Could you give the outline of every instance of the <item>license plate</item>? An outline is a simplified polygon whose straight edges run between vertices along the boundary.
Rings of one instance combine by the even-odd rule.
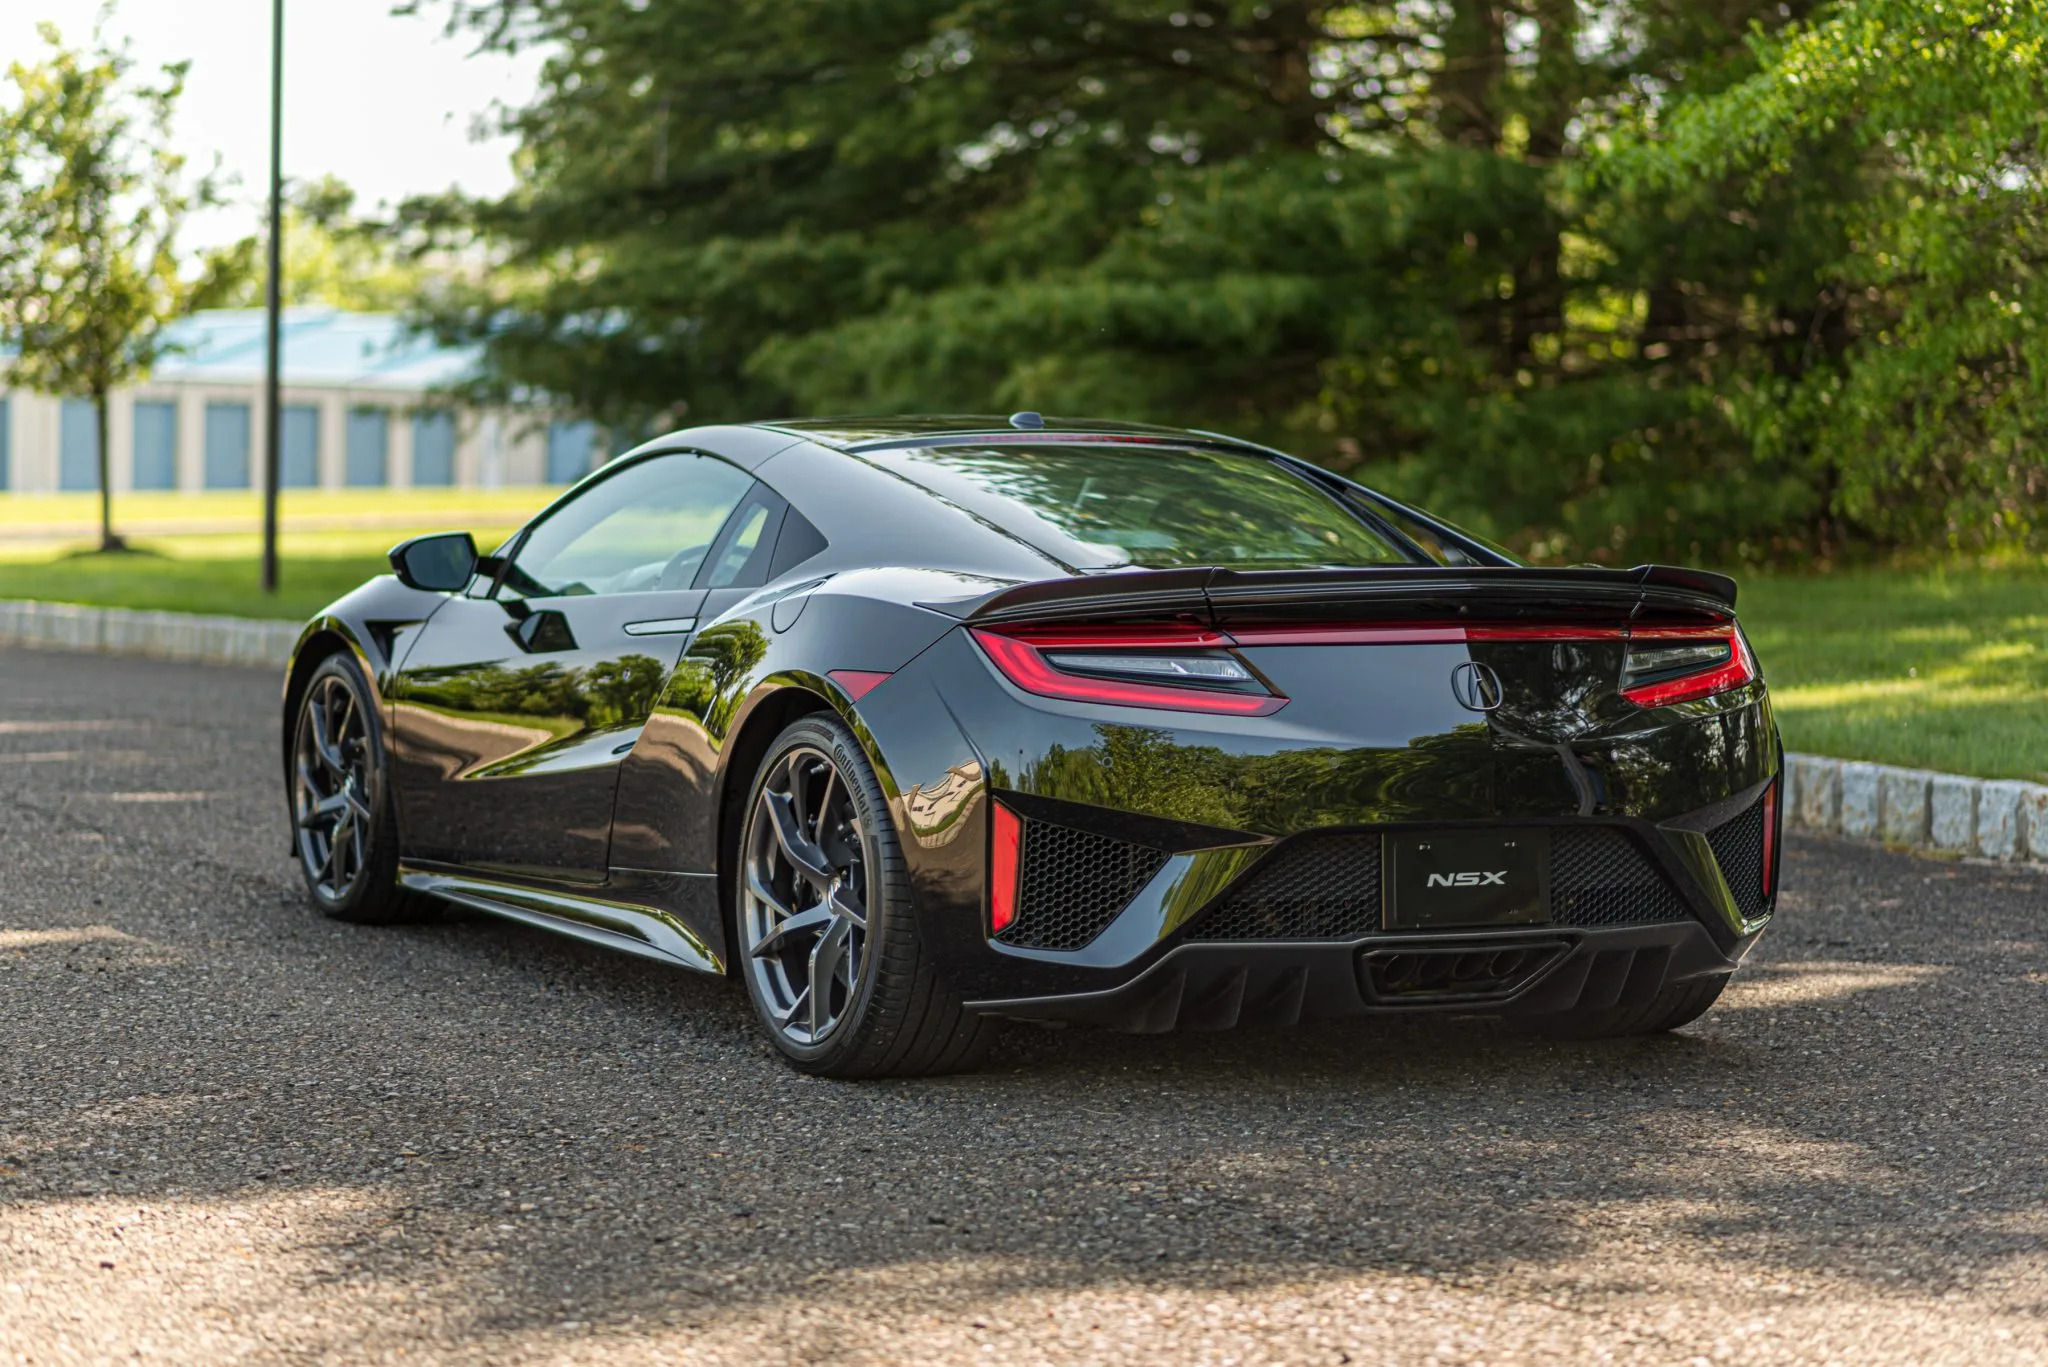
[[[1386,836],[1387,871],[1384,922],[1386,929],[1436,929],[1548,923],[1549,915],[1548,838],[1544,831],[1514,833],[1402,833]]]

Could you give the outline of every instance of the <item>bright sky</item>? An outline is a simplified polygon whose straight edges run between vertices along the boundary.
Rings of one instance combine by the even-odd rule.
[[[334,174],[355,187],[361,209],[454,185],[473,193],[501,192],[511,184],[509,139],[474,142],[471,126],[497,102],[522,106],[534,92],[541,56],[472,55],[469,39],[442,37],[446,8],[429,2],[419,17],[392,16],[392,0],[285,0],[284,172],[289,180]],[[110,27],[132,40],[134,55],[145,68],[188,58],[192,64],[174,135],[195,166],[219,154],[224,170],[240,182],[228,190],[236,205],[191,224],[188,247],[227,242],[260,229],[267,183],[271,0],[121,0]],[[0,65],[36,60],[43,49],[35,31],[39,20],[57,23],[69,45],[86,41],[102,0],[0,0]]]

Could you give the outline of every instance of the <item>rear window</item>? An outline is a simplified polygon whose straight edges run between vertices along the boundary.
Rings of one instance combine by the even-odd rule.
[[[1223,565],[1245,568],[1340,567],[1414,563],[1413,558],[1322,491],[1260,456],[1185,448],[1006,444],[1000,447],[912,448],[862,454],[1075,569]]]

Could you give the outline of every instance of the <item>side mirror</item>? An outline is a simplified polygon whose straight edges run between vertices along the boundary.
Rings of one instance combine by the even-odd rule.
[[[388,553],[389,561],[398,578],[409,587],[434,592],[453,593],[466,588],[477,570],[479,559],[473,536],[466,532],[449,532],[411,538],[393,547]]]

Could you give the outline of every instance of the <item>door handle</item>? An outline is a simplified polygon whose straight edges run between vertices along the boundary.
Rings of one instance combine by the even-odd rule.
[[[696,617],[678,617],[674,618],[650,619],[626,623],[623,628],[625,633],[632,636],[644,636],[687,633],[696,625]]]

